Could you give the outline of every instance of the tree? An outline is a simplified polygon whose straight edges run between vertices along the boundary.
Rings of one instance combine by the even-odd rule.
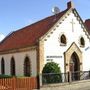
[[[53,62],[49,62],[46,64],[45,65],[42,72],[43,74],[43,83],[57,83],[62,81],[61,75],[61,71],[59,65],[57,63]]]

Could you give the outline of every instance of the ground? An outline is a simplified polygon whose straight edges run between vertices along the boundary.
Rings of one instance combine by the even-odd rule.
[[[51,87],[49,86],[47,89],[46,87],[39,90],[90,90],[90,80],[84,80],[86,81],[75,82],[71,84],[64,85]]]

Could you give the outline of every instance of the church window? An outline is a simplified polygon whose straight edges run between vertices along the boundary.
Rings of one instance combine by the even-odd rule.
[[[11,75],[14,76],[15,76],[15,61],[13,57],[11,59]]]
[[[30,76],[31,75],[30,68],[30,59],[27,57],[26,56],[24,63],[24,75],[26,76]]]
[[[1,74],[5,74],[5,65],[4,58],[2,58],[1,61]]]
[[[80,40],[80,46],[83,47],[85,46],[85,41],[83,37],[81,37]]]
[[[60,45],[66,45],[66,37],[63,33],[60,38]]]

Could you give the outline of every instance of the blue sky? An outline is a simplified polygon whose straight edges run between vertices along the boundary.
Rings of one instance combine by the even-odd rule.
[[[0,0],[0,32],[4,34],[5,36],[9,33],[13,31],[17,30],[26,26],[34,22],[44,18],[48,16],[53,15],[51,11],[52,7],[57,6],[59,7],[61,11],[67,8],[65,7],[68,5],[66,5],[68,1],[71,1],[69,0]],[[72,0],[74,3],[74,5],[82,19],[84,20],[90,18],[90,0]]]

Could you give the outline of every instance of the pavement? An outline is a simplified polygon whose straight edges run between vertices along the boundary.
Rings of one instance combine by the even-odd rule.
[[[70,84],[68,84],[62,85],[64,84],[60,85],[58,85],[54,86],[56,85],[49,86],[45,87],[47,86],[41,88],[40,90],[90,90],[90,80],[86,80],[84,81],[74,82]]]

